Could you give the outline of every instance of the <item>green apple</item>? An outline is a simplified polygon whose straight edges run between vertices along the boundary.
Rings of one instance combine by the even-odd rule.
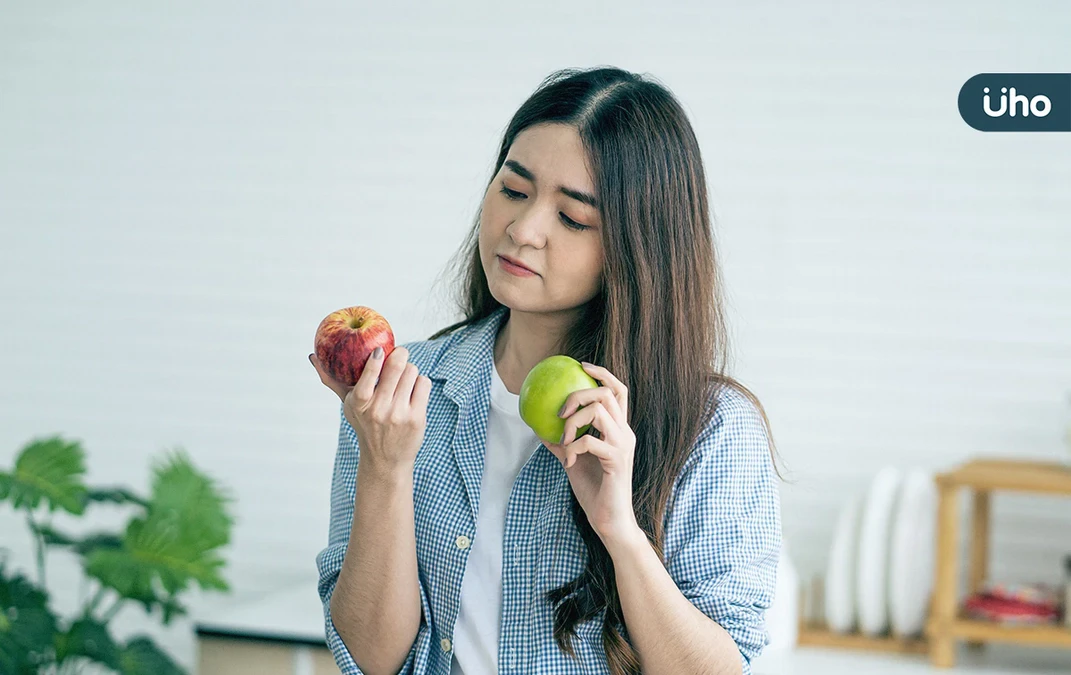
[[[544,443],[558,444],[564,431],[566,419],[557,415],[569,395],[576,391],[599,387],[598,382],[587,373],[580,362],[566,355],[553,355],[537,363],[523,380],[519,395],[519,412],[521,417]],[[576,437],[580,436],[590,428],[590,423],[577,430]]]

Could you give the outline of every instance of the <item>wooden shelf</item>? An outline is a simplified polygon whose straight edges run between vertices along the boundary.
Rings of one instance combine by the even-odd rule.
[[[800,626],[797,642],[799,646],[840,649],[903,654],[924,655],[928,653],[928,644],[924,638],[914,638],[898,637],[890,635],[874,637],[867,636],[860,633],[836,633],[821,625]]]
[[[921,655],[927,654],[929,649],[927,638],[923,635],[907,637],[888,633],[878,636],[869,636],[857,631],[846,633],[839,633],[830,629],[824,618],[824,581],[820,576],[812,580],[810,589],[800,588],[799,613],[797,619],[797,642],[798,646],[900,654]]]
[[[948,632],[955,637],[980,642],[1001,642],[1071,648],[1071,629],[1059,624],[1007,624],[972,618],[961,615],[948,626]]]
[[[970,461],[951,471],[938,475],[936,479],[938,484],[953,487],[967,487],[981,491],[1000,490],[1058,495],[1071,495],[1071,465],[1053,462],[1011,460],[995,458],[984,458]]]
[[[976,646],[991,641],[1055,647],[1071,648],[1071,628],[1053,624],[1011,624],[966,617],[959,602],[960,572],[959,546],[961,529],[959,502],[960,490],[970,492],[972,503],[969,527],[970,546],[967,563],[966,591],[969,596],[980,591],[989,577],[991,503],[993,494],[1004,491],[1052,495],[1071,496],[1071,465],[1049,461],[997,458],[989,457],[973,459],[934,478],[938,489],[937,540],[934,588],[927,631],[931,664],[941,668],[949,668],[955,664],[955,642],[964,640]]]

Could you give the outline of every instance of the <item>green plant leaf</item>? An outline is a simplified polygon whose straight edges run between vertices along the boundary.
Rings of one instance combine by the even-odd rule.
[[[124,548],[117,549],[99,549],[86,556],[85,561],[86,574],[97,579],[105,586],[111,588],[124,598],[140,602],[144,607],[146,612],[150,612],[157,601],[157,595],[153,587],[154,569],[150,564],[138,560],[136,553]]]
[[[90,618],[75,621],[66,632],[56,633],[56,660],[59,665],[69,659],[87,659],[106,666],[114,670],[120,670],[120,650],[111,637],[105,624]]]
[[[203,589],[229,590],[228,585],[220,575],[224,560],[212,550],[197,546],[195,536],[192,543],[187,539],[181,538],[171,519],[151,517],[147,520],[135,519],[131,522],[120,549],[97,549],[86,556],[86,572],[117,592],[123,597],[141,602],[147,611],[152,611],[152,605],[160,602],[156,588],[157,583],[171,596],[186,589],[191,581],[198,583]]]
[[[73,551],[81,555],[86,555],[90,552],[99,548],[110,549],[119,548],[123,545],[121,537],[112,533],[95,533],[82,539],[78,539],[60,532],[49,526],[40,526],[38,529],[46,545],[71,547]]]
[[[85,572],[125,598],[140,602],[148,612],[159,605],[163,613],[165,626],[175,616],[186,612],[174,597],[196,582],[202,589],[230,590],[220,573],[225,563],[216,550],[229,541],[233,521],[226,508],[230,500],[212,480],[198,471],[184,453],[178,452],[155,465],[152,492],[146,516],[133,518],[129,523],[118,548],[97,548],[86,553]]]
[[[155,645],[149,637],[141,636],[130,641],[122,651],[120,658],[120,665],[119,672],[123,675],[185,675],[184,671],[164,652]]]
[[[57,619],[47,607],[47,596],[22,575],[6,576],[4,565],[0,564],[0,673],[35,673],[39,665],[49,661],[53,647],[53,637],[57,628]]]
[[[171,595],[159,600],[163,615],[163,621],[166,626],[176,617],[187,615],[188,612],[185,606],[178,602],[175,595]]]
[[[60,509],[79,515],[84,512],[86,489],[81,479],[85,473],[84,451],[78,441],[67,441],[58,436],[33,440],[21,450],[17,458],[13,472],[0,474],[0,499],[10,499],[15,508],[36,509],[42,500],[48,503],[50,512]]]
[[[148,507],[149,501],[123,488],[110,488],[108,489],[90,489],[86,494],[86,500],[89,502],[94,502],[120,504],[137,504],[144,507]]]
[[[218,547],[228,543],[233,520],[228,513],[227,506],[232,500],[211,478],[198,471],[184,451],[178,450],[156,462],[153,468],[154,477],[149,505],[150,516],[172,517],[183,537],[206,549]]]
[[[120,536],[110,533],[97,533],[87,537],[82,540],[75,543],[74,547],[74,551],[84,556],[95,550],[102,549],[114,549],[121,548],[122,544],[122,540]]]
[[[78,541],[70,536],[59,532],[47,525],[38,525],[37,530],[46,545],[63,546],[74,546]]]

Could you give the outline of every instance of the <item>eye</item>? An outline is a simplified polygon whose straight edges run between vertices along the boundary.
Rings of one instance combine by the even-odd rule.
[[[515,201],[525,197],[523,194],[509,189],[503,184],[500,191],[503,194],[509,199]]]
[[[564,214],[560,214],[562,219],[566,226],[577,231],[581,231],[591,229],[590,227],[577,223],[569,218]]]
[[[506,198],[512,201],[518,201],[527,197],[523,193],[517,192],[509,189],[502,183],[500,191]],[[582,231],[592,229],[588,226],[577,223],[562,213],[560,216],[564,224],[571,229],[578,231]]]

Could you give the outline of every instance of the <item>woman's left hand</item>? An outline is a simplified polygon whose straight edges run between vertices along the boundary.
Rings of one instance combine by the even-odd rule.
[[[586,372],[598,381],[599,387],[572,392],[566,400],[559,416],[566,418],[562,443],[544,444],[562,462],[573,490],[592,527],[604,543],[632,535],[639,529],[633,505],[633,464],[636,438],[627,421],[628,389],[605,368],[584,362],[583,366]],[[586,434],[574,439],[577,429],[589,424],[599,431],[601,438]]]

